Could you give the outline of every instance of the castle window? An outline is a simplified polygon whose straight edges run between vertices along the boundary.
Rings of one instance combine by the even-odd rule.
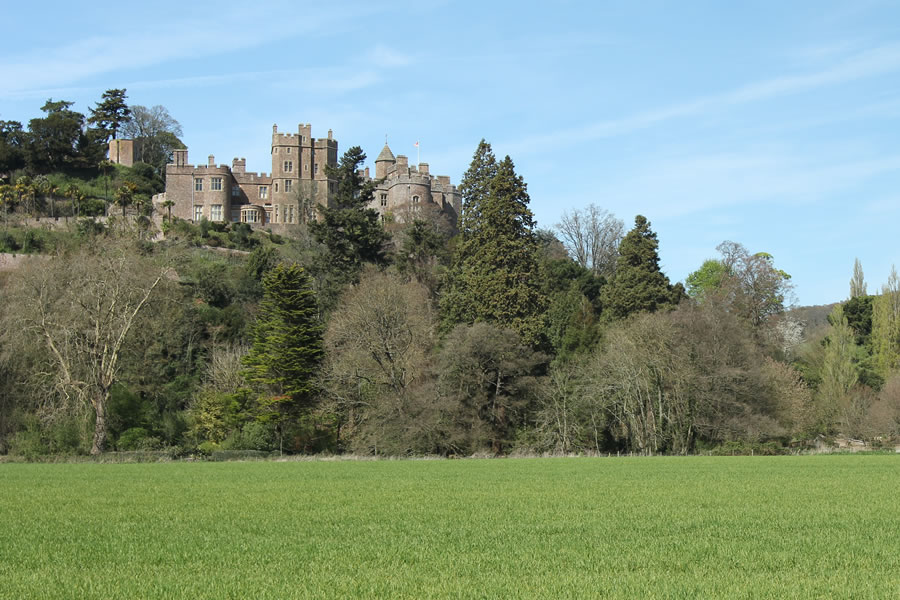
[[[284,172],[293,172],[293,162],[291,161],[284,161],[283,168]]]
[[[387,205],[387,194],[381,194],[380,197],[380,203],[382,207],[386,207]]]
[[[211,191],[222,191],[222,177],[211,177]]]
[[[286,153],[289,154],[291,154],[291,148],[289,147],[286,148]]]
[[[308,168],[309,165],[308,164],[304,164],[304,171],[308,172],[309,169]]]
[[[292,191],[292,183],[293,183],[291,179],[286,179],[284,183],[284,190],[286,193]]]
[[[286,208],[286,215],[287,217],[286,222],[290,223],[294,223],[294,209],[293,205],[288,205]]]
[[[194,221],[198,221],[202,220],[203,216],[203,205],[194,205],[193,218]]]
[[[253,223],[254,223],[258,222],[259,218],[258,217],[258,212],[255,210],[251,210],[246,212],[246,222]]]
[[[419,203],[420,200],[419,196],[415,195],[412,198],[412,202],[415,204]]]
[[[268,197],[268,187],[266,186],[259,186],[259,198],[262,199],[267,199]]]
[[[319,165],[318,163],[315,163],[314,168],[314,173],[318,175]]]
[[[274,191],[276,194],[279,190],[279,186],[277,182],[275,182],[274,185]]]
[[[202,192],[203,190],[203,179],[201,178],[195,178],[194,181],[194,191],[197,192]]]
[[[210,209],[210,221],[223,221],[223,207],[220,203],[215,205],[211,205]]]
[[[273,150],[273,154],[277,154],[279,149],[277,148],[279,147],[274,147]]]
[[[232,190],[232,196],[235,197],[239,197],[241,193],[240,187],[237,185],[233,185]]]

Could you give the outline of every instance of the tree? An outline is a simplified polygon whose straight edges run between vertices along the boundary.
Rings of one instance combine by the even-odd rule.
[[[125,244],[117,242],[81,249],[70,255],[60,255],[48,261],[30,265],[23,271],[20,286],[16,293],[22,310],[19,314],[21,330],[43,344],[50,356],[52,371],[43,374],[52,385],[55,395],[64,403],[74,402],[93,408],[95,420],[91,454],[99,454],[105,449],[107,438],[107,412],[111,389],[118,379],[121,367],[120,357],[135,328],[139,326],[153,294],[164,281],[169,268],[156,265],[151,259],[139,257]]]
[[[841,410],[848,402],[851,391],[858,382],[858,374],[854,359],[857,357],[857,347],[854,340],[854,334],[844,315],[842,306],[838,303],[829,316],[831,326],[826,342],[822,373],[822,380],[818,390],[818,395],[821,427],[826,430],[834,421]]]
[[[263,279],[264,295],[253,331],[253,344],[243,361],[245,379],[260,392],[258,419],[265,421],[274,421],[279,427],[286,418],[310,407],[314,401],[316,389],[316,374],[323,357],[322,328],[318,320],[315,296],[310,287],[310,281],[301,265],[280,263],[266,273]]]
[[[607,211],[591,204],[583,210],[574,209],[571,213],[564,212],[559,223],[555,227],[562,237],[562,241],[572,258],[581,266],[591,270],[597,275],[610,279],[615,271],[619,245],[623,237],[623,222]]]
[[[491,159],[490,146],[481,142],[462,186],[469,198],[469,206],[464,208],[464,226],[455,252],[448,283],[449,291],[443,295],[441,306],[446,330],[459,323],[489,322],[518,332],[528,344],[538,345],[543,329],[543,321],[547,300],[535,275],[538,271],[537,256],[538,246],[533,216],[528,206],[530,200],[522,177],[516,174],[512,160],[508,156],[496,166]]]
[[[29,120],[29,140],[26,150],[26,158],[30,169],[35,172],[50,172],[58,170],[72,163],[77,155],[77,146],[83,132],[84,115],[69,109],[75,103],[67,101],[54,101],[50,98],[41,109],[47,115],[43,118],[37,118]]]
[[[102,101],[90,110],[91,115],[88,119],[88,123],[96,125],[100,129],[106,132],[106,141],[111,137],[116,140],[118,129],[130,119],[131,111],[125,101],[126,89],[109,89],[102,94]]]
[[[850,298],[862,297],[867,295],[867,288],[861,264],[857,257],[854,262],[853,275],[850,281]]]
[[[786,302],[790,298],[793,288],[790,282],[791,276],[782,270],[775,268],[772,255],[762,252],[750,254],[742,244],[726,241],[716,247],[723,258],[706,260],[700,269],[690,274],[686,280],[689,295],[699,301],[720,303],[758,329],[772,318],[784,312]]]
[[[900,279],[895,268],[892,264],[891,272],[887,283],[882,286],[882,293],[874,299],[872,310],[872,330],[871,339],[878,373],[885,379],[895,370],[900,368]]]
[[[463,177],[458,190],[461,196],[462,204],[459,222],[459,231],[463,237],[475,235],[482,222],[481,205],[484,199],[488,196],[490,183],[497,173],[497,163],[491,147],[483,138],[479,143],[469,167]]]
[[[426,380],[430,365],[429,354],[435,342],[435,321],[427,288],[420,283],[369,267],[364,273],[359,283],[348,290],[330,320],[325,338],[327,360],[323,371],[326,387],[340,420],[340,438],[349,442],[354,450],[365,452],[387,451],[402,454],[414,449],[424,452],[434,451],[425,440],[412,440],[409,431],[421,433],[429,419],[423,415],[418,390]]]
[[[115,203],[122,207],[122,216],[126,217],[126,208],[134,203],[135,199],[135,192],[137,187],[132,181],[126,181],[114,192]]]
[[[718,291],[721,287],[725,278],[728,276],[728,271],[724,264],[719,260],[713,259],[708,259],[701,265],[700,269],[689,274],[685,280],[688,296],[697,300],[702,301],[707,294],[712,294]]]
[[[185,147],[179,138],[183,135],[180,124],[173,118],[165,107],[158,105],[149,108],[139,105],[130,106],[131,112],[130,119],[121,125],[121,130],[123,137],[135,140],[135,161],[149,163],[161,176],[165,176],[165,165],[171,162],[173,151]]]
[[[449,422],[449,445],[458,452],[469,452],[488,448],[495,454],[500,454],[510,443],[517,428],[526,422],[532,395],[536,388],[535,372],[546,363],[547,357],[531,349],[515,331],[484,323],[470,325],[460,324],[448,335],[439,358],[439,392],[442,397],[452,400],[457,408],[445,417]]]
[[[765,252],[749,253],[743,245],[733,242],[725,241],[716,248],[722,255],[722,262],[729,276],[723,280],[722,291],[736,312],[755,327],[760,327],[771,317],[781,314],[785,308],[785,302],[789,302],[793,291],[790,275],[782,270],[775,268],[773,255]]]
[[[10,173],[25,166],[25,147],[27,143],[27,136],[23,129],[22,124],[17,121],[8,121],[0,120],[0,175]]]
[[[337,167],[326,167],[327,175],[337,183],[332,207],[319,205],[320,220],[310,224],[310,230],[315,238],[328,249],[322,257],[324,263],[320,267],[342,275],[349,280],[355,278],[364,263],[385,264],[387,260],[385,246],[388,238],[381,224],[377,211],[366,207],[373,197],[374,183],[364,181],[359,172],[359,167],[367,157],[357,145],[346,151]]]
[[[666,276],[659,268],[658,243],[656,233],[651,230],[649,221],[641,214],[635,217],[635,226],[624,238],[620,245],[615,274],[609,286],[605,287],[603,297],[604,309],[611,318],[621,319],[635,312],[647,311],[652,312],[665,307],[677,305],[684,293],[680,284],[672,286]]]

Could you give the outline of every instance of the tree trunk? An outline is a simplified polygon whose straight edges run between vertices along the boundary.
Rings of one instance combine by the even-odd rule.
[[[94,406],[96,416],[92,447],[90,451],[91,455],[99,455],[104,451],[107,437],[106,408],[106,397],[95,399]]]

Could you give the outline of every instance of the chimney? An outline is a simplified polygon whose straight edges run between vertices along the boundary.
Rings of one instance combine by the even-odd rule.
[[[208,166],[211,167],[215,167],[215,158],[212,154],[208,156]]]

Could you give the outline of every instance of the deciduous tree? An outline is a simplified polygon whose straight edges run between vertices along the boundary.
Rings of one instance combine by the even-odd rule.
[[[105,449],[107,438],[107,408],[111,389],[120,372],[120,356],[135,327],[139,325],[153,294],[164,281],[169,268],[156,265],[153,260],[136,255],[126,244],[119,242],[84,248],[70,255],[60,255],[49,261],[30,265],[22,274],[16,300],[22,308],[19,318],[22,330],[41,342],[50,354],[53,371],[46,374],[60,398],[88,405],[94,410],[95,422],[91,452],[96,455]]]

